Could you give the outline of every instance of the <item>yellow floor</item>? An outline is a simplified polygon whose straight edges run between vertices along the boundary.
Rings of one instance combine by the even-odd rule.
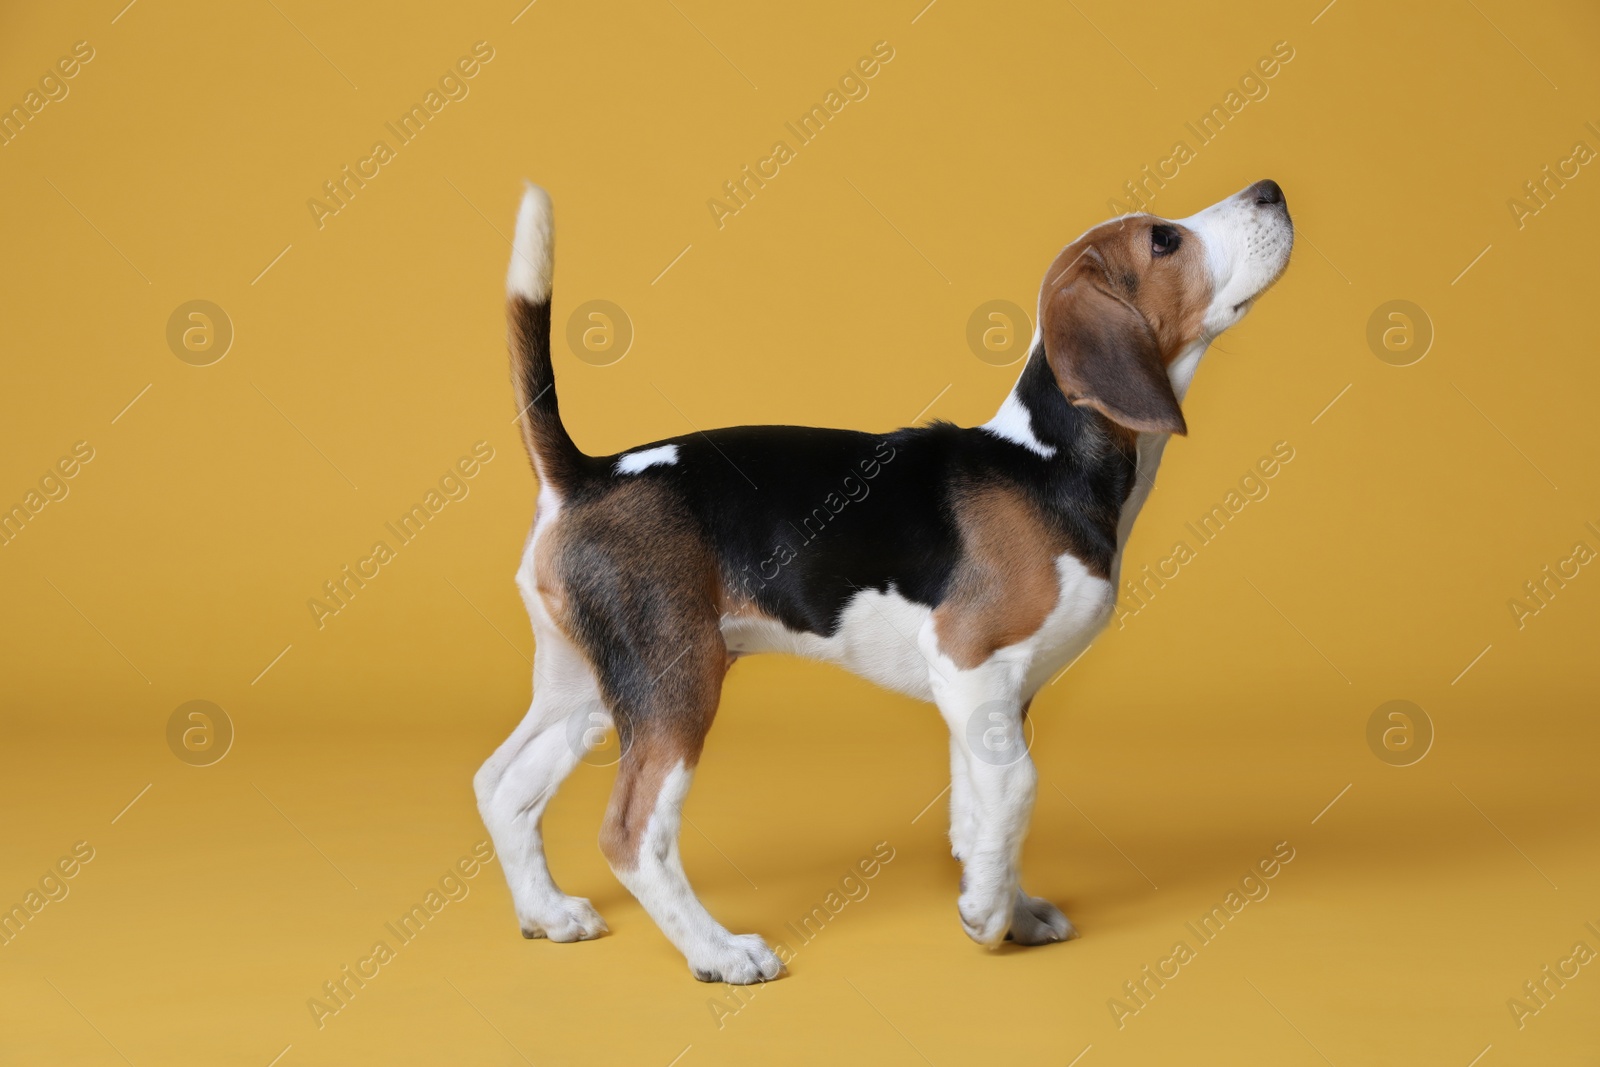
[[[756,931],[795,950],[787,978],[753,990],[701,984],[606,869],[593,840],[612,770],[580,767],[548,817],[552,865],[564,889],[593,899],[613,931],[598,942],[562,946],[520,938],[498,866],[447,879],[484,837],[471,800],[470,775],[515,713],[355,730],[330,724],[335,706],[280,720],[264,707],[237,714],[237,749],[211,768],[189,768],[126,727],[86,732],[28,722],[7,747],[0,797],[10,816],[3,883],[14,897],[80,840],[94,856],[1,952],[9,1063],[226,1063],[291,1064],[584,1063],[919,1063],[1206,1063],[1465,1064],[1493,1045],[1483,1063],[1580,1063],[1595,1046],[1600,1004],[1586,966],[1519,1029],[1507,1002],[1572,955],[1575,942],[1598,946],[1594,725],[1566,729],[1559,747],[1502,723],[1519,709],[1514,692],[1464,701],[1437,718],[1451,745],[1404,769],[1375,760],[1350,727],[1362,712],[1341,694],[1265,716],[1213,698],[1176,715],[1129,698],[1088,658],[1057,686],[1101,690],[1091,711],[1055,693],[1035,704],[1041,793],[1025,862],[1028,889],[1062,904],[1084,935],[1067,945],[987,952],[966,941],[955,916],[957,868],[945,851],[941,728],[932,712],[825,671],[758,660],[739,665],[687,810],[685,864],[709,907],[735,930]],[[340,1003],[323,992],[383,941],[394,955]],[[437,913],[419,930],[394,925],[442,884]],[[848,876],[873,854],[893,856],[871,879]],[[1216,905],[1238,909],[1217,932]],[[1239,693],[1240,701],[1273,701],[1266,690]],[[1192,951],[1173,976],[1176,942]],[[1249,878],[1262,859],[1275,876]]]

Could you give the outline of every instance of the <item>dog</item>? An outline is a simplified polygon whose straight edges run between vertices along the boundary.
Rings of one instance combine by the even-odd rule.
[[[950,847],[963,869],[957,908],[964,931],[980,945],[1051,943],[1078,936],[1058,907],[1021,889],[1018,863],[1038,780],[1021,734],[1030,701],[1043,684],[1085,650],[1113,614],[1123,549],[1170,436],[1188,432],[1180,404],[1212,339],[1237,323],[1286,269],[1295,233],[1280,186],[1264,179],[1184,220],[1129,214],[1094,227],[1060,251],[1043,277],[1031,349],[1015,385],[991,421],[969,429],[942,422],[884,433],[788,426],[733,427],[668,439],[605,457],[580,452],[560,418],[550,345],[553,224],[549,196],[529,183],[519,209],[507,282],[510,356],[520,427],[539,485],[536,512],[516,577],[536,638],[533,702],[524,719],[474,776],[477,804],[506,873],[523,936],[565,942],[597,938],[608,929],[589,901],[562,893],[545,860],[540,821],[555,789],[603,733],[589,724],[614,725],[622,755],[599,839],[607,863],[703,981],[745,984],[778,978],[785,964],[757,934],[730,934],[699,902],[679,861],[679,817],[730,666],[747,653],[782,652],[830,661],[890,689],[934,703],[951,731]]]

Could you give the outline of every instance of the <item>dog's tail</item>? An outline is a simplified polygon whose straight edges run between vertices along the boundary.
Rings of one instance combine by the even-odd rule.
[[[513,383],[524,442],[540,482],[564,489],[580,477],[586,456],[580,452],[561,421],[558,408],[551,352],[551,301],[553,258],[553,213],[550,199],[544,189],[527,182],[517,217],[512,256],[507,277],[509,330],[508,339]]]

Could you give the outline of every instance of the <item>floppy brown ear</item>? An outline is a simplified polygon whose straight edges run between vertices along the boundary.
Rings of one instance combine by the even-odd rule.
[[[1062,392],[1072,403],[1091,406],[1116,423],[1135,431],[1187,434],[1186,422],[1163,365],[1156,336],[1142,315],[1131,306],[1095,285],[1092,274],[1062,286],[1049,296],[1042,311],[1042,334],[1047,360]]]

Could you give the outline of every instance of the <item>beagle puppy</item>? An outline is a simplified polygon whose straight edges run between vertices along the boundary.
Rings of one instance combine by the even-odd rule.
[[[951,731],[950,843],[964,870],[957,907],[964,931],[981,945],[1050,943],[1077,936],[1061,910],[1021,889],[1018,863],[1038,780],[1022,736],[1022,722],[1034,693],[1087,647],[1112,616],[1122,552],[1170,435],[1187,433],[1180,403],[1211,340],[1239,321],[1288,266],[1294,231],[1280,186],[1266,179],[1184,220],[1130,214],[1096,226],[1064,248],[1044,273],[1030,353],[1015,385],[991,421],[972,429],[941,422],[883,433],[787,426],[734,427],[672,438],[606,457],[583,454],[560,419],[550,349],[553,213],[546,192],[529,184],[521,204],[508,276],[509,344],[521,429],[539,484],[537,510],[516,577],[536,634],[535,695],[525,718],[474,777],[478,807],[503,863],[523,936],[564,942],[593,939],[608,929],[588,900],[563,894],[551,876],[543,850],[540,819],[556,788],[612,724],[622,753],[599,844],[611,867],[703,981],[742,984],[777,978],[785,964],[757,934],[731,934],[700,904],[678,855],[680,813],[729,668],[741,655],[777,651],[829,661],[889,688],[935,704]]]

